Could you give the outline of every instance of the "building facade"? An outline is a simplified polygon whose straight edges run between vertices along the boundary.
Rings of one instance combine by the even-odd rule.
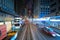
[[[0,0],[0,14],[4,16],[10,15],[12,18],[12,16],[16,16],[17,14],[16,12],[15,14],[14,5],[14,0]]]
[[[34,0],[33,12],[35,18],[37,16],[38,17],[40,11],[40,7],[39,9],[40,5],[39,0]]]
[[[40,17],[44,17],[50,13],[50,6],[49,8],[50,1],[48,0],[40,0],[40,9],[41,7]]]
[[[12,26],[12,20],[14,20],[14,17],[17,15],[14,10],[14,0],[0,0],[0,25],[6,25],[6,31],[9,32],[11,30]]]
[[[49,5],[50,1],[48,0],[35,0],[34,7],[34,15],[37,15],[39,17],[43,17],[49,14],[50,13],[50,9]]]
[[[50,0],[50,12],[49,16],[60,16],[60,0]]]

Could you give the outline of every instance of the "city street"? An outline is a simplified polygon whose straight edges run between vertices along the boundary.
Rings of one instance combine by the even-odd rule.
[[[23,28],[22,32],[19,31],[18,33],[17,40],[59,40],[60,38],[60,37],[56,37],[58,36],[55,37],[51,37],[53,36],[49,35],[43,31],[41,30],[43,29],[39,29],[38,31],[38,27],[34,25],[31,23],[30,22],[28,26],[27,23]]]
[[[60,40],[60,0],[0,0],[0,40]]]

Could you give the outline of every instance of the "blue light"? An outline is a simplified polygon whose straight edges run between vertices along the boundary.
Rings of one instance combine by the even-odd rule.
[[[11,40],[15,40],[17,38],[17,34],[19,33],[16,33],[11,39]]]
[[[40,12],[39,17],[40,18],[45,16],[46,15],[45,12]]]

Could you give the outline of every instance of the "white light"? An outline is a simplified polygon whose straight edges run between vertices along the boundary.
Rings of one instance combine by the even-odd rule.
[[[37,19],[32,19],[38,21],[43,21],[47,19],[41,18],[35,18]]]
[[[56,35],[60,37],[59,33],[58,35],[57,33]]]
[[[60,21],[60,20],[54,19],[50,19],[50,21]]]
[[[48,28],[50,27],[45,27]]]
[[[42,18],[33,18],[33,21],[46,21],[50,19],[50,17],[46,17]],[[28,19],[31,21],[32,21],[32,19]]]
[[[57,35],[53,34],[51,35],[55,37]]]
[[[14,27],[17,29],[21,28],[20,27],[19,25],[18,27]]]
[[[23,19],[21,18],[14,18],[17,19]]]

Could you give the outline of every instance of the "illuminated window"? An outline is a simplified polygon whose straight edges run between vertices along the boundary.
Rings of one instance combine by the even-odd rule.
[[[0,25],[4,25],[4,21],[3,23],[1,20]]]

